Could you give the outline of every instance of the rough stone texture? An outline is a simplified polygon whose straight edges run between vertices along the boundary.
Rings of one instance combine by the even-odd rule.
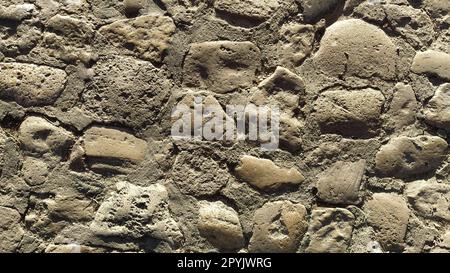
[[[336,8],[337,10],[338,5],[343,3],[346,1],[340,0],[303,0],[302,6],[303,8],[305,20],[308,22],[314,22],[320,20],[323,16],[333,12]]]
[[[333,204],[353,204],[358,203],[360,186],[361,186],[362,178],[365,171],[366,163],[364,159],[356,162],[343,162],[341,161],[336,163],[331,167],[322,173],[320,175],[317,182],[318,196],[322,201]]]
[[[214,3],[214,7],[219,16],[226,19],[228,22],[233,23],[237,25],[256,25],[263,22],[270,18],[273,14],[279,7],[281,1],[277,0],[215,0]]]
[[[434,126],[450,131],[450,84],[444,84],[437,89],[433,98],[429,101],[424,110],[424,117],[427,123]]]
[[[127,172],[126,168],[131,165],[138,164],[144,160],[147,149],[147,143],[143,140],[139,139],[132,135],[126,132],[111,128],[101,127],[92,127],[83,134],[81,149],[84,153],[86,164],[92,169],[100,172],[105,171]]]
[[[411,125],[415,123],[416,115],[419,109],[419,105],[415,96],[414,91],[411,86],[400,83],[395,86],[394,93],[393,97],[388,109],[386,118],[387,122],[386,126],[391,130],[400,130],[405,127]]]
[[[450,213],[449,209],[450,205],[450,185],[445,183],[438,183],[435,181],[417,181],[408,185],[406,190],[406,194],[411,203],[413,207],[418,213],[420,215],[426,218],[434,218],[450,222]]]
[[[74,138],[72,134],[66,130],[60,127],[54,125],[43,118],[39,117],[29,117],[20,125],[19,132],[19,139],[24,150],[32,154],[38,154],[40,155],[49,153],[53,153],[60,156],[65,154],[74,140]]]
[[[106,39],[116,46],[120,46],[125,48],[132,52],[135,52],[140,57],[145,60],[152,61],[158,63],[161,61],[162,57],[169,45],[171,35],[175,32],[175,26],[171,18],[158,15],[147,15],[136,18],[117,21],[109,25],[100,28],[99,32],[104,35]]]
[[[304,127],[304,122],[301,120],[295,117],[295,113],[301,106],[302,97],[305,93],[305,84],[303,79],[288,69],[280,66],[276,68],[274,73],[264,80],[258,85],[258,91],[256,91],[251,99],[251,102],[258,106],[265,106],[269,101],[271,105],[277,105],[283,113],[280,118],[281,129],[280,136],[280,145],[282,149],[294,152],[300,150],[302,143],[301,131]]]
[[[384,247],[388,249],[394,249],[402,246],[405,236],[410,215],[410,211],[403,197],[399,195],[387,193],[375,193],[372,198],[365,203],[364,207],[364,211],[366,215],[368,224],[375,228],[376,232],[376,240],[383,244]]]
[[[0,0],[0,252],[76,253],[146,252],[150,253],[247,252],[296,252],[433,253],[450,252],[449,188],[450,178],[450,106],[449,102],[450,0],[85,0]],[[184,105],[192,115],[195,96],[218,112],[206,112],[201,127],[186,119],[196,133],[217,116],[227,113],[227,106],[277,106],[280,111],[279,147],[275,150],[259,149],[273,136],[272,132],[260,134],[252,141],[171,138],[171,130],[176,120],[172,114],[175,106]],[[238,115],[228,114],[223,117],[228,122],[239,121]],[[225,131],[238,129],[238,123]]]
[[[25,106],[39,106],[52,104],[57,99],[64,87],[66,80],[66,73],[62,70],[44,66],[39,66],[31,64],[11,63],[0,63],[0,98],[15,101],[19,104]]]
[[[349,245],[353,229],[353,225],[355,218],[351,212],[345,209],[337,208],[319,208],[312,211],[311,219],[307,234],[309,241],[308,247],[306,248],[306,252],[315,253],[337,253],[346,252]]]
[[[293,67],[301,65],[304,60],[312,53],[313,48],[316,29],[314,25],[293,23],[287,23],[280,28],[279,32],[281,35],[281,39],[278,44],[278,53],[280,57],[282,65],[289,67]]]
[[[422,74],[423,73],[436,76],[441,78],[445,80],[450,80],[450,54],[445,54],[447,53],[431,50],[427,50],[429,51],[421,52],[417,53],[414,59],[411,69],[414,73]]]
[[[27,157],[23,162],[22,168],[22,172],[25,180],[28,184],[33,186],[40,185],[45,183],[48,175],[49,175],[49,170],[47,164],[44,162],[32,157]]]
[[[307,212],[305,207],[300,204],[294,204],[289,201],[278,201],[265,204],[255,212],[254,219],[253,235],[249,244],[249,251],[259,253],[263,252],[274,253],[296,252],[299,246],[299,243],[306,231],[308,226],[306,219]]]
[[[126,127],[140,128],[145,127],[156,122],[161,114],[161,110],[170,93],[170,84],[160,72],[149,63],[125,56],[106,56],[98,61],[93,68],[93,73],[92,80],[88,82],[86,89],[82,94],[82,110],[94,114],[94,118],[100,123],[112,123],[119,124]]]
[[[358,91],[329,91],[322,93],[316,102],[315,107],[316,111],[315,115],[316,119],[324,133],[333,133],[340,134],[344,136],[348,136],[365,137],[377,134],[384,100],[384,96],[381,92],[370,89]]]
[[[337,22],[327,29],[324,36],[321,41],[321,47],[314,57],[314,61],[318,69],[330,76],[342,78],[352,76],[363,78],[377,77],[388,80],[396,79],[397,73],[397,62],[398,58],[395,45],[389,37],[380,29],[361,20],[352,19]]]
[[[21,240],[24,233],[20,225],[21,216],[16,210],[9,208],[0,206],[0,239],[1,243],[0,248],[0,252],[12,252],[16,251],[19,245]]]
[[[272,161],[265,159],[261,159],[251,156],[245,156],[241,157],[241,165],[236,168],[236,173],[240,178],[259,189],[275,189],[285,184],[301,184],[305,179],[303,175],[299,171],[294,168],[289,169],[277,167]]]
[[[199,212],[198,228],[201,234],[214,246],[222,250],[232,250],[241,249],[244,245],[244,239],[241,225],[236,211],[219,201],[220,202],[201,202]]]
[[[250,87],[254,80],[260,64],[260,51],[252,42],[240,42],[221,41],[217,42],[209,42],[192,44],[184,63],[184,76],[183,81],[185,86],[207,89],[219,93],[226,93]]]
[[[387,144],[382,147],[376,156],[376,167],[378,171],[384,175],[399,177],[406,177],[423,174],[434,170],[443,162],[448,146],[447,142],[442,138],[431,136],[423,136],[414,138],[402,137],[394,138]]]
[[[199,152],[192,152],[184,151],[178,155],[173,165],[171,172],[171,178],[176,187],[178,187],[183,193],[195,196],[212,196],[216,194],[230,181],[231,175],[225,170],[223,165],[212,158]]]
[[[164,186],[157,184],[146,187],[141,187],[125,182],[120,182],[116,185],[117,190],[101,204],[90,226],[94,233],[100,236],[117,237],[124,239],[136,239],[149,236],[157,240],[165,241],[171,245],[181,242],[182,235],[177,223],[171,217],[168,205],[168,193]]]

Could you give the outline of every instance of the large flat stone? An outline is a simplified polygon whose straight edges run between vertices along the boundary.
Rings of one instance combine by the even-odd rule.
[[[183,236],[177,224],[170,214],[168,202],[169,197],[166,188],[160,184],[156,184],[145,187],[136,186],[126,182],[121,182],[116,184],[116,189],[100,206],[95,215],[94,221],[90,225],[91,230],[98,236],[107,237],[118,237],[125,241],[127,240],[140,239],[149,236],[157,240],[166,242],[170,245],[175,245],[180,242]]]
[[[408,184],[406,190],[406,194],[410,202],[415,210],[422,216],[426,218],[443,220],[449,222],[450,222],[450,185],[445,183],[438,183],[435,181],[429,181],[421,180]]]
[[[99,32],[105,36],[112,44],[135,53],[135,54],[143,59],[157,63],[161,62],[165,52],[169,46],[170,40],[172,35],[175,31],[175,25],[170,17],[153,14],[146,15],[131,19],[120,20],[100,28]]]
[[[30,116],[23,121],[19,128],[19,139],[23,148],[27,153],[36,154],[40,154],[40,155],[49,153],[61,156],[65,155],[73,142],[74,142],[74,136],[68,131],[51,123],[42,117]]]

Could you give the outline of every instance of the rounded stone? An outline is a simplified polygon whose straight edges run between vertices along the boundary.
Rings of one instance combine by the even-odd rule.
[[[397,75],[397,63],[398,57],[397,52],[397,48],[388,36],[379,28],[375,26],[358,19],[350,19],[348,20],[339,21],[328,27],[321,41],[320,49],[314,57],[314,64],[324,73],[333,77],[340,77],[353,76],[361,78],[367,78],[376,77],[387,80],[395,79]]]
[[[64,155],[74,141],[74,138],[72,134],[66,130],[55,125],[40,117],[36,117],[32,116],[27,118],[21,125],[19,129],[19,138],[23,149],[30,153],[39,154],[53,153],[57,155]]]

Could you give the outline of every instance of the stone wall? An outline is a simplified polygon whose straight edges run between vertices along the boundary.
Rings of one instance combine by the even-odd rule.
[[[448,145],[450,126],[450,0],[45,0],[0,0],[0,252],[405,252],[450,252],[450,161]],[[231,104],[276,104],[281,108],[280,147],[275,151],[262,151],[258,142],[185,141],[171,138],[171,110],[180,102],[190,105],[193,95],[207,97],[208,103],[220,107]]]

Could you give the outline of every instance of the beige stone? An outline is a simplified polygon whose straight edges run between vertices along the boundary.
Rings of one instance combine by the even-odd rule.
[[[389,143],[381,147],[380,151],[376,154],[376,169],[384,175],[398,177],[407,177],[415,175],[422,174],[435,170],[443,161],[446,157],[445,153],[448,147],[447,143],[443,138],[432,136],[423,136],[411,138],[402,136],[390,140]]]
[[[385,98],[381,92],[371,89],[364,90],[348,91],[337,90],[323,92],[314,105],[315,112],[314,116],[320,127],[322,132],[338,134],[348,137],[363,137],[376,135],[378,132],[381,113]]]
[[[283,39],[280,39],[278,46],[278,53],[280,57],[282,65],[289,67],[295,67],[300,66],[305,59],[312,54],[316,28],[312,25],[308,25],[295,23],[287,23],[280,28],[279,32]]]
[[[341,253],[346,251],[350,243],[353,230],[353,226],[355,218],[351,212],[345,209],[339,208],[316,208],[312,213],[307,235],[309,239],[309,243],[306,249],[306,252],[313,253]]]
[[[271,93],[282,91],[286,91],[294,93],[301,93],[305,92],[305,84],[302,78],[291,71],[283,67],[278,66],[273,74],[266,79],[260,83],[258,87],[267,91]]]
[[[295,113],[300,107],[299,103],[301,101],[306,89],[305,84],[302,78],[286,68],[280,66],[276,68],[275,72],[259,84],[258,90],[254,92],[252,97],[251,102],[258,106],[278,106],[281,111],[280,122],[280,134],[279,139],[281,148],[293,152],[300,150],[302,143],[301,133],[304,126],[304,121],[295,117]]]
[[[126,170],[119,167],[126,167],[126,163],[137,164],[144,160],[147,150],[147,143],[143,140],[136,137],[126,132],[116,129],[104,127],[92,127],[86,131],[83,137],[83,147],[86,157],[99,160],[91,162],[91,168],[99,170],[116,170],[121,172]],[[114,167],[118,164],[118,169]]]
[[[192,44],[186,57],[183,70],[184,70],[183,82],[184,86],[205,89],[218,93],[227,93],[251,87],[255,79],[256,73],[260,65],[260,51],[253,43],[249,42],[214,41],[216,42],[208,42]]]
[[[246,17],[250,20],[256,20],[257,22],[261,22],[269,19],[280,6],[280,0],[217,0],[213,2],[215,10],[229,18],[235,16],[239,16],[243,21]]]
[[[116,191],[111,193],[100,206],[95,215],[94,221],[90,225],[91,230],[96,234],[100,236],[117,236],[126,239],[137,239],[149,236],[155,239],[167,242],[172,245],[179,243],[183,236],[177,224],[170,214],[168,202],[169,196],[165,187],[159,184],[154,184],[147,187],[141,187],[125,182],[120,182],[116,184]]]
[[[74,244],[65,244],[64,245],[58,244],[59,245],[52,244],[48,245],[45,250],[45,253],[56,253],[60,254],[79,253],[100,253],[102,252],[97,249],[92,247],[82,245]]]
[[[427,181],[424,180],[420,181],[416,181],[407,185],[406,194],[410,202],[415,210],[422,216],[426,218],[434,219],[438,219],[450,222],[450,184],[442,183],[438,183],[435,181]]]
[[[241,158],[241,164],[236,169],[236,173],[238,177],[259,189],[267,190],[279,188],[281,186],[287,184],[300,184],[306,179],[296,168],[287,169],[278,167],[271,161],[267,159],[262,159],[246,155]]]
[[[254,219],[253,235],[249,244],[249,252],[266,253],[283,253],[287,252],[292,253],[297,251],[300,241],[307,230],[308,224],[306,220],[307,210],[302,204],[295,204],[289,201],[274,201],[266,204],[255,212]]]
[[[423,3],[425,9],[432,14],[436,16],[440,15],[444,15],[450,13],[450,6],[448,2],[448,0],[424,0]]]
[[[388,80],[395,79],[397,75],[397,65],[398,59],[397,52],[397,48],[388,36],[379,28],[375,26],[358,19],[348,19],[339,21],[328,27],[321,41],[321,46],[313,59],[315,64],[321,71],[330,76],[337,77],[344,77],[353,76],[361,78],[367,78],[376,77]]]
[[[113,45],[124,48],[135,53],[144,60],[160,63],[166,50],[169,46],[171,37],[175,30],[175,26],[171,18],[155,14],[148,14],[150,15],[141,16],[136,18],[120,20],[100,28],[99,32],[107,38]]]
[[[20,225],[21,217],[19,213],[15,210],[7,207],[0,206],[0,253],[8,253],[16,251],[23,236],[24,232]]]
[[[304,127],[304,122],[296,118],[292,118],[291,115],[286,114],[282,112],[280,119],[280,146],[281,148],[292,152],[296,152],[300,150],[303,142],[302,137],[302,131]]]
[[[124,0],[123,2],[124,8],[126,13],[132,15],[137,13],[146,6],[146,2],[148,1],[142,0]]]
[[[447,248],[445,249],[450,249],[450,231],[446,231],[446,232],[442,237],[442,241],[439,245],[442,247]]]
[[[198,226],[200,233],[214,246],[222,250],[234,250],[241,249],[244,245],[244,237],[238,214],[235,210],[219,201],[217,202],[212,202],[202,201],[200,204]]]
[[[29,153],[36,154],[41,154],[52,153],[60,156],[65,154],[74,141],[74,137],[71,133],[64,129],[55,125],[40,117],[30,116],[23,121],[19,128],[19,139],[22,145],[23,149]]]
[[[437,76],[445,80],[450,80],[450,54],[442,52],[431,50],[423,52],[418,52],[415,57],[412,65],[411,69],[414,73],[421,74],[428,74]]]
[[[431,125],[450,131],[450,84],[442,84],[436,91],[433,97],[427,104],[424,110],[424,117],[426,122]]]
[[[77,41],[83,43],[89,43],[95,34],[95,26],[83,20],[70,16],[63,15],[57,14],[48,20],[46,23],[47,28],[52,32],[56,32],[59,35],[68,38],[73,41]]]
[[[336,163],[319,175],[318,182],[317,180],[318,197],[323,201],[333,204],[357,204],[359,200],[359,191],[361,186],[361,182],[365,171],[366,163],[365,159],[354,162],[346,162],[340,161]]]
[[[47,164],[42,160],[37,159],[32,157],[28,157],[23,161],[22,168],[22,174],[27,184],[32,186],[41,185],[45,183],[47,179],[49,172],[49,168]]]
[[[371,199],[364,204],[364,209],[369,225],[375,228],[377,238],[375,239],[384,245],[384,247],[388,249],[395,249],[403,244],[404,242],[406,232],[410,215],[410,211],[403,197],[397,194],[385,193],[375,193]]]
[[[119,130],[102,127],[92,127],[85,132],[84,139],[84,146],[87,156],[98,157],[110,157],[133,161],[141,161],[145,158],[146,142],[135,137],[128,133]]]
[[[200,95],[190,94],[186,94],[183,98],[177,105],[179,112],[171,116],[172,122],[172,130],[175,126],[181,130],[190,137],[193,135],[203,135],[204,139],[207,132],[209,138],[215,137],[215,140],[235,141],[236,128],[235,121],[229,116],[227,114],[221,105],[214,96],[210,95],[204,97]],[[194,117],[199,114],[195,112],[194,106],[196,103],[202,106],[202,118],[201,122],[196,123]],[[216,132],[215,127],[219,120],[223,122],[223,126]],[[187,113],[184,111],[188,111],[190,115],[190,119],[183,116]],[[226,138],[228,131],[232,136],[231,140]],[[223,131],[223,135],[219,133]]]
[[[12,63],[0,63],[0,99],[9,99],[15,101],[19,104],[25,106],[40,106],[53,104],[64,88],[66,81],[66,73],[62,70],[46,66],[40,66],[32,64]]]
[[[95,203],[91,200],[80,197],[75,195],[57,194],[55,198],[46,201],[46,206],[49,211],[49,217],[53,219],[63,219],[67,221],[74,222],[87,222],[93,220],[95,211]]]
[[[34,4],[24,3],[22,4],[16,4],[4,6],[0,6],[0,19],[7,20],[15,21],[19,21],[19,22],[32,16],[36,14],[36,7]]]
[[[395,129],[399,130],[408,125],[414,124],[419,105],[415,96],[414,91],[410,85],[406,85],[402,83],[400,83],[395,86],[393,99],[392,100],[387,113],[387,126],[391,129]]]

